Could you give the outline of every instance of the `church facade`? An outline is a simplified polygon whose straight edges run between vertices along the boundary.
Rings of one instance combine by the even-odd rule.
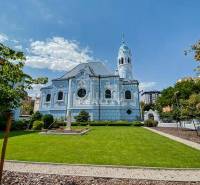
[[[117,70],[114,72],[110,71],[102,62],[94,62],[82,63],[78,65],[59,78],[52,80],[52,85],[42,88],[41,89],[41,98],[39,107],[39,111],[44,114],[52,114],[54,117],[66,119],[66,117],[70,115],[73,121],[74,116],[78,115],[81,110],[87,111],[90,115],[90,120],[126,120],[131,121],[140,119],[139,89],[138,86],[139,84],[137,80],[133,79],[132,70],[132,58],[131,51],[125,43],[123,42],[119,49],[117,61]]]

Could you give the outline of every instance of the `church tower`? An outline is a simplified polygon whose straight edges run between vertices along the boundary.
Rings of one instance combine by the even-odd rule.
[[[131,51],[125,43],[124,38],[123,36],[122,41],[122,43],[119,49],[118,56],[118,73],[121,79],[122,78],[127,79],[127,80],[131,80],[133,79],[132,72],[132,58]]]

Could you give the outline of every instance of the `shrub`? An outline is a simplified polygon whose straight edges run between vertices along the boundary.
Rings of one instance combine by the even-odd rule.
[[[0,114],[0,130],[5,130],[6,126],[6,115],[4,114]]]
[[[88,112],[84,111],[80,111],[78,115],[76,116],[75,117],[76,122],[85,122],[89,121],[90,116]]]
[[[54,121],[54,124],[53,122],[52,128],[58,128],[62,126],[66,126],[66,124],[63,120],[63,122],[59,121]]]
[[[29,125],[29,129],[31,129],[34,121],[38,120],[42,120],[42,114],[38,111],[37,111],[33,114],[32,115],[30,119]]]
[[[43,123],[44,121],[44,128],[47,129],[48,129],[51,124],[52,124],[54,120],[53,115],[49,114],[44,115],[42,118]]]
[[[29,121],[25,120],[17,120],[19,121],[14,121],[12,125],[12,128],[10,129],[15,130],[24,130],[28,128]]]
[[[144,123],[143,123],[139,121],[135,121],[131,124],[134,126],[139,126],[137,127],[144,126]]]
[[[108,123],[108,126],[130,126],[133,124],[131,122],[120,120],[116,121],[113,121]]]
[[[36,111],[33,115],[32,113],[31,119],[33,122],[37,120],[41,120],[42,118],[42,114],[38,111]]]
[[[34,120],[32,129],[35,130],[41,130],[44,126],[44,122],[42,121],[35,121]]]
[[[144,125],[148,127],[156,127],[158,124],[158,122],[152,119],[148,119],[144,121]]]

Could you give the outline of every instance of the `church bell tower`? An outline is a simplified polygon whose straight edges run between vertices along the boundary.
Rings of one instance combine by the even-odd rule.
[[[124,35],[122,38],[122,43],[119,49],[118,56],[118,73],[121,79],[122,78],[127,79],[127,80],[131,80],[133,79],[132,72],[132,58],[131,51],[126,44],[124,40]]]

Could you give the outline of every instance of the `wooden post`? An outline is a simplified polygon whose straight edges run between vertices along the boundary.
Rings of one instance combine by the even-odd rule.
[[[4,135],[2,150],[1,154],[0,169],[0,185],[2,184],[3,167],[4,165],[6,150],[8,139],[10,130],[12,123],[12,113],[10,112],[5,113],[7,114],[6,118],[7,117],[6,129]]]

